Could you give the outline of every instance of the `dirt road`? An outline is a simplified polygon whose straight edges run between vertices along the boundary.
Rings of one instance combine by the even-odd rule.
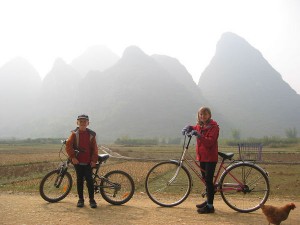
[[[97,196],[98,208],[92,209],[87,205],[83,208],[76,208],[77,198],[74,196],[70,196],[58,203],[47,203],[37,194],[7,193],[0,193],[0,224],[5,225],[44,225],[83,224],[81,225],[90,224],[135,225],[154,224],[162,225],[175,224],[183,224],[190,225],[197,224],[238,225],[246,225],[256,224],[254,225],[268,224],[260,209],[252,213],[238,213],[230,209],[217,195],[215,203],[216,213],[207,215],[201,215],[196,212],[195,204],[200,202],[198,198],[191,196],[181,205],[171,208],[165,208],[155,205],[145,194],[141,193],[135,194],[133,198],[126,204],[122,206],[114,206],[107,203],[99,196]],[[286,225],[300,225],[300,201],[285,199],[283,200],[269,200],[267,203],[279,206],[292,201],[299,207],[291,212],[289,218],[281,224]]]

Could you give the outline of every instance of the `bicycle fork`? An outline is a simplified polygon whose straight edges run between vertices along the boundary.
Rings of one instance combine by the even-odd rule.
[[[60,167],[59,172],[58,170],[58,175],[54,183],[54,186],[57,188],[59,188],[61,184],[64,177],[66,170],[67,172],[67,168],[66,164],[62,164]]]

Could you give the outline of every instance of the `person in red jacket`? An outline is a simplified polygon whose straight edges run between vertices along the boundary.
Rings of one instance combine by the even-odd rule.
[[[88,189],[90,208],[97,208],[97,205],[94,199],[94,184],[92,176],[92,168],[95,167],[98,159],[98,149],[96,141],[96,133],[86,127],[89,125],[89,117],[83,114],[78,116],[77,123],[78,127],[72,131],[70,136],[67,140],[66,145],[66,151],[72,162],[74,166],[76,171],[77,181],[77,190],[79,199],[76,207],[83,207],[84,205],[83,186],[84,188],[84,179],[86,180]],[[76,156],[75,150],[79,150],[79,154]]]
[[[200,160],[200,165],[202,176],[205,180],[206,183],[207,199],[204,203],[196,205],[198,213],[214,213],[214,207],[213,205],[215,190],[213,183],[213,179],[216,166],[218,159],[218,147],[219,127],[216,121],[211,118],[212,116],[210,108],[206,107],[201,107],[198,112],[197,117],[197,124],[194,126],[187,126],[182,130],[183,134],[192,132],[197,137],[196,152],[196,157],[199,162]]]

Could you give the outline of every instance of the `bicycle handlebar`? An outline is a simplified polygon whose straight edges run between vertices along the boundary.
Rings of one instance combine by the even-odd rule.
[[[75,149],[74,148],[76,158],[80,153],[86,152],[84,151],[86,150]]]
[[[61,160],[62,161],[63,161],[60,155],[61,155],[61,153],[66,156],[67,156],[70,161],[69,157],[70,156],[68,156],[63,152],[63,148],[66,144],[67,143],[67,139],[63,139],[65,140],[61,140],[62,145],[59,152],[59,156]],[[75,157],[77,157],[81,152],[85,152],[85,150],[79,149],[74,149],[75,153]]]
[[[197,134],[199,133],[195,130],[193,130],[189,132],[185,132],[184,135],[190,137],[199,135]]]

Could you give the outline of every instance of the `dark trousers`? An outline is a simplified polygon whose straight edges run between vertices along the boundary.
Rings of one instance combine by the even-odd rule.
[[[214,174],[217,162],[200,162],[200,168],[205,171],[201,171],[202,176],[205,180],[206,184],[207,198],[207,203],[209,204],[213,204],[215,191],[214,184],[213,185]]]
[[[92,175],[92,169],[90,165],[75,165],[76,174],[77,178],[77,188],[78,196],[81,200],[82,199],[84,198],[83,193],[84,184],[84,180],[86,180],[86,184],[88,189],[89,197],[90,201],[94,199],[94,185]]]

